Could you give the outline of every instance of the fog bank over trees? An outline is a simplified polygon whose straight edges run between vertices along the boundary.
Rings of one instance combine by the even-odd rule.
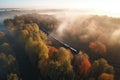
[[[16,65],[11,65],[17,68],[18,69],[8,72],[8,70],[5,74],[1,71],[0,75],[4,75],[5,78],[8,74],[8,79],[11,79],[11,75],[14,79],[16,78],[17,80],[21,79],[25,80],[27,79],[32,80],[36,79],[45,80],[79,80],[97,80],[106,79],[104,80],[111,79],[109,80],[119,79],[119,77],[115,77],[120,74],[117,71],[119,63],[119,55],[120,57],[119,50],[120,44],[119,39],[120,31],[119,33],[120,27],[119,28],[120,23],[120,19],[106,16],[90,15],[77,15],[73,14],[63,15],[58,14],[51,15],[47,14],[43,14],[31,13],[33,14],[28,14],[17,16],[17,15],[13,18],[5,19],[4,22],[7,30],[8,28],[9,35],[1,31],[0,34],[0,41],[1,39],[0,47],[1,51],[0,56],[1,64],[3,63],[7,66],[15,62]],[[78,54],[73,54],[70,50],[65,48],[64,46],[59,47],[53,44],[56,42],[50,40],[49,37],[50,35],[54,36],[57,39],[71,46],[77,50],[78,50]],[[4,50],[7,46],[8,50],[8,51]],[[45,34],[45,31],[48,32],[48,34]],[[11,51],[13,53],[8,53]],[[29,75],[30,77],[27,76]]]

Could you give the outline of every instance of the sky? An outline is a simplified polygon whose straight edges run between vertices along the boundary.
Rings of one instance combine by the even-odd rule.
[[[38,9],[53,8],[62,8],[75,9],[73,8],[78,9],[89,9],[93,10],[93,9],[97,11],[99,11],[99,13],[103,13],[103,12],[107,14],[116,15],[120,16],[120,0],[0,0],[0,8],[29,8]]]

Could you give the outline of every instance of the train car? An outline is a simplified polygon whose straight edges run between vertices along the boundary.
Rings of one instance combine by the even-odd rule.
[[[47,33],[47,37],[49,34],[49,38],[50,37],[55,41],[53,42],[58,43],[56,46],[62,46],[70,50],[72,53],[77,54],[78,52],[78,51],[67,44],[57,39],[53,36],[46,30],[41,26],[39,27],[46,35]]]

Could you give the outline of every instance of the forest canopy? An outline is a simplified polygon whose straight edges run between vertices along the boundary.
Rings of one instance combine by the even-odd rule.
[[[1,52],[0,55],[1,64],[8,66],[13,63],[14,63],[14,61],[18,60],[18,65],[20,65],[24,62],[24,65],[28,67],[31,66],[29,72],[28,70],[28,74],[32,74],[31,72],[35,73],[35,74],[29,77],[25,77],[20,75],[27,75],[27,72],[21,71],[19,71],[23,69],[18,69],[18,70],[17,74],[16,74],[11,71],[8,76],[7,78],[11,80],[14,79],[19,80],[18,76],[19,77],[24,80],[27,79],[31,80],[35,79],[40,80],[106,80],[111,79],[109,80],[114,80],[114,69],[107,61],[107,60],[101,57],[95,60],[91,60],[91,59],[88,54],[91,54],[83,51],[80,51],[76,54],[74,54],[68,49],[63,46],[59,47],[54,45],[47,35],[43,30],[44,29],[49,32],[51,32],[55,30],[59,27],[55,27],[60,24],[60,20],[59,22],[54,16],[49,15],[29,14],[25,14],[27,15],[16,16],[12,19],[5,19],[4,23],[10,31],[9,30],[10,35],[7,38],[9,42],[5,44],[5,43],[0,45]],[[103,42],[93,41],[92,43],[91,41],[87,47],[90,48],[91,52],[95,53],[102,54],[107,52],[107,49]],[[10,54],[8,56],[9,50],[8,50],[6,54],[4,54],[4,47],[10,49],[14,49],[11,51],[15,51],[12,53],[18,58],[16,58]],[[74,32],[69,36],[75,35],[76,37],[77,33]],[[0,37],[3,37],[4,35],[1,31],[0,33]],[[66,33],[70,33],[68,29]],[[0,72],[0,77],[3,73]],[[25,68],[21,66],[17,67],[23,68]],[[20,55],[24,56],[23,59]],[[87,22],[83,24],[87,24]],[[72,28],[67,28],[70,29]]]

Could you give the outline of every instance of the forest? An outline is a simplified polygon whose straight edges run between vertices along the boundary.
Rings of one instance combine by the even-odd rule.
[[[4,22],[5,26],[8,30],[8,33],[6,34],[2,31],[0,31],[0,80],[117,80],[120,78],[116,75],[119,75],[119,72],[116,72],[118,68],[113,68],[118,64],[113,64],[113,62],[115,63],[118,58],[114,56],[119,55],[119,51],[120,43],[116,37],[118,37],[119,33],[118,33],[120,29],[118,25],[120,24],[120,19],[111,17],[103,16],[92,15],[86,18],[79,17],[72,22],[61,20],[58,20],[55,16],[51,15],[43,14],[38,14],[34,13],[32,14],[26,14],[17,16],[17,15],[12,19],[5,19]],[[76,54],[72,53],[69,49],[64,47],[64,46],[55,45],[55,42],[50,39],[48,35],[50,34],[55,36],[56,38],[65,43],[71,46],[77,50],[79,52]],[[63,28],[65,29],[60,29],[63,24],[67,25],[68,26]],[[42,30],[44,29],[49,33],[47,34],[43,31]],[[110,57],[113,56],[114,58]],[[115,38],[113,37],[116,36]]]

